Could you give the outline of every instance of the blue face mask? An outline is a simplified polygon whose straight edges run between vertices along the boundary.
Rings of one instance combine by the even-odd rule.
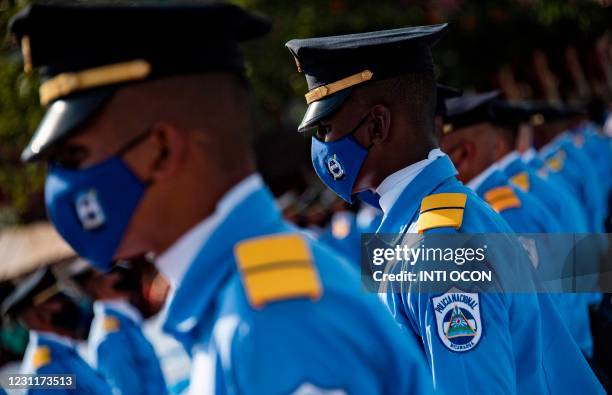
[[[350,203],[353,203],[353,188],[360,170],[367,156],[370,147],[363,147],[355,140],[354,135],[367,119],[367,115],[359,123],[349,134],[335,141],[327,142],[321,141],[313,136],[311,147],[311,158],[315,171],[324,184],[344,200]]]
[[[146,189],[146,184],[138,179],[121,158],[122,154],[142,140],[147,135],[143,134],[129,143],[114,156],[96,165],[82,169],[69,169],[56,165],[50,165],[46,179],[45,190],[45,202],[49,218],[60,234],[80,256],[86,259],[100,270],[107,271],[112,265],[114,255],[124,235],[126,229]]]

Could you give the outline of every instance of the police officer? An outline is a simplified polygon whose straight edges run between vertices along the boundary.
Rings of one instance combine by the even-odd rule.
[[[93,370],[77,353],[76,343],[83,335],[83,315],[74,297],[63,288],[49,268],[42,268],[25,278],[5,300],[2,306],[2,314],[21,321],[30,331],[30,338],[22,364],[22,373],[43,375],[48,374],[66,374],[75,375],[73,389],[54,389],[54,393],[63,394],[73,393],[111,395],[112,391],[103,377]],[[31,387],[27,393],[32,395],[47,393],[50,390]]]
[[[374,193],[369,193],[366,191],[359,194],[360,204],[359,210],[355,216],[351,212],[345,211],[340,211],[332,216],[329,228],[322,234],[320,239],[344,254],[353,262],[360,264],[361,250],[360,243],[362,234],[375,233],[383,217],[383,213],[378,202],[379,196]],[[442,129],[442,117],[446,112],[445,99],[460,96],[462,92],[456,88],[441,84],[436,84],[437,99],[436,108],[436,121]]]
[[[88,348],[90,359],[96,368],[105,378],[113,390],[113,394],[161,394],[167,392],[166,385],[157,355],[151,344],[142,332],[143,313],[137,307],[142,301],[140,283],[137,271],[130,262],[124,262],[114,267],[110,273],[105,274],[94,270],[83,260],[79,260],[78,265],[86,265],[76,277],[86,293],[94,300],[94,316],[88,340]]]
[[[496,146],[498,153],[497,165],[509,177],[511,182],[522,190],[538,198],[559,222],[564,232],[584,233],[588,231],[588,222],[579,202],[572,193],[566,190],[562,186],[526,165],[516,149],[518,145],[519,126],[529,120],[529,113],[520,105],[498,100],[491,107],[493,121],[500,126],[492,130],[497,133]]]
[[[543,185],[542,193],[547,193],[541,201],[536,195],[527,192],[531,186],[530,180],[538,186],[539,178],[525,171],[514,175],[514,182],[522,185],[524,189],[511,184],[503,169],[523,169],[527,167],[517,154],[513,155],[510,151],[513,145],[510,141],[517,123],[522,119],[521,111],[513,112],[508,104],[498,98],[497,91],[446,100],[447,113],[440,143],[443,150],[448,153],[458,170],[458,178],[472,189],[506,220],[515,232],[525,234],[572,232],[586,232],[586,225],[579,207],[570,206],[568,212],[558,211],[554,213],[548,208],[560,206],[551,202],[561,199],[561,195],[547,195],[551,192]],[[551,295],[560,311],[570,332],[585,355],[591,356],[593,344],[590,330],[587,299],[579,294]],[[564,256],[558,245],[567,239],[563,236],[549,238],[530,235],[521,235],[521,240],[534,259],[534,264],[549,277],[562,278]],[[577,216],[568,219],[569,229],[561,226],[557,219],[568,215]],[[565,203],[572,201],[564,198]],[[564,209],[566,204],[560,204]]]
[[[296,60],[299,70],[305,74],[309,89],[306,98],[308,108],[298,131],[312,130],[312,161],[317,174],[326,185],[347,201],[351,201],[362,191],[378,192],[384,215],[378,233],[418,232],[425,235],[460,232],[469,233],[512,233],[503,219],[456,179],[456,171],[449,158],[438,149],[435,139],[434,116],[436,104],[431,47],[446,29],[444,24],[338,36],[291,40],[286,45]],[[396,293],[393,287],[384,296],[390,311],[408,335],[421,342],[423,351],[427,356],[436,388],[450,393],[477,391],[488,393],[570,393],[578,390],[595,393],[604,392],[564,325],[548,295],[524,295],[472,292],[450,289],[442,295],[420,292],[417,284],[406,286]],[[522,259],[521,247],[513,236],[505,236],[508,256],[495,255],[489,263],[498,271],[517,270],[526,273],[530,267]],[[455,336],[447,336],[454,316],[465,325],[466,333]],[[465,301],[460,307],[447,301]]]
[[[597,172],[587,156],[574,145],[569,134],[570,127],[569,120],[580,113],[574,109],[564,106],[541,105],[534,105],[531,110],[539,121],[534,126],[534,143],[540,157],[549,171],[560,174],[573,189],[588,214],[587,218],[590,232],[603,232],[604,226],[604,219],[606,211],[605,193],[597,179]]]
[[[229,4],[182,6],[75,6],[41,5],[28,8],[14,20],[11,27],[32,65],[48,72],[41,88],[41,99],[50,108],[23,155],[24,161],[45,160],[49,163],[45,194],[49,216],[61,234],[78,253],[100,269],[108,269],[113,260],[153,251],[157,267],[170,282],[174,292],[166,313],[164,329],[182,343],[194,359],[190,393],[249,394],[342,392],[356,394],[427,393],[432,389],[430,375],[415,340],[405,338],[375,296],[360,291],[358,274],[329,250],[319,246],[284,223],[272,197],[256,170],[250,145],[251,131],[250,102],[238,43],[264,34],[270,29],[267,20]]]
[[[536,198],[513,186],[497,162],[503,157],[496,129],[504,128],[504,120],[494,116],[492,108],[498,99],[499,92],[495,91],[476,95],[468,95],[447,100],[447,111],[440,141],[441,149],[448,154],[458,171],[458,178],[473,190],[507,221],[513,230],[518,233],[537,233],[560,232],[561,226],[549,210]]]

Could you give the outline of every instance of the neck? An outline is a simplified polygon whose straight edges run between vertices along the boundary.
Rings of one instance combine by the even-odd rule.
[[[399,155],[391,162],[379,172],[373,181],[374,189],[378,188],[385,179],[391,175],[413,164],[428,158],[429,152],[433,149],[438,148],[438,146],[432,142],[420,145],[411,151],[405,152],[405,155]],[[402,150],[395,150],[402,154]]]
[[[214,211],[219,200],[235,185],[255,171],[252,169],[244,169],[231,173],[224,173],[223,182],[215,186],[201,182],[202,178],[192,183],[194,187],[189,191],[174,192],[174,194],[180,196],[180,203],[175,202],[165,207],[177,207],[177,210],[165,210],[165,215],[160,215],[157,230],[163,229],[163,232],[156,231],[152,232],[152,246],[151,250],[157,255],[168,249],[172,245],[185,233],[203,220],[209,217]]]

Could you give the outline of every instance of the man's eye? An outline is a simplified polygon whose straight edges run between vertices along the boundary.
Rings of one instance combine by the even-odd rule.
[[[48,160],[49,163],[65,168],[72,169],[78,169],[84,161],[88,156],[88,150],[84,147],[77,146],[79,147],[67,147],[51,155]]]
[[[323,141],[325,140],[325,136],[331,132],[331,126],[327,125],[317,125],[314,130],[313,133],[315,137],[319,140]]]

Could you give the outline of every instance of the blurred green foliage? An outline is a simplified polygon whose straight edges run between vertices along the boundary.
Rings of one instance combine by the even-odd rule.
[[[41,206],[41,188],[44,175],[41,166],[23,166],[19,161],[20,152],[27,142],[32,132],[35,128],[43,112],[38,102],[37,90],[38,82],[35,74],[24,75],[20,56],[8,37],[2,41],[3,50],[0,54],[0,225],[13,223],[23,220],[35,219],[43,214]],[[9,1],[0,1],[0,31],[5,32],[10,18],[23,6],[25,2]]]
[[[578,0],[485,0],[477,1],[455,0],[389,0],[383,1],[361,0],[320,0],[298,1],[274,0],[232,0],[237,4],[270,16],[274,23],[273,32],[264,39],[245,45],[249,64],[249,73],[257,102],[257,126],[261,135],[275,135],[298,139],[295,128],[305,109],[303,94],[307,91],[304,77],[297,72],[293,58],[283,46],[288,39],[385,29],[410,25],[450,22],[452,29],[435,49],[438,76],[441,81],[468,89],[489,89],[495,86],[494,75],[502,65],[516,63],[528,58],[536,47],[553,50],[570,42],[580,48],[588,46],[612,24],[612,7],[602,8],[596,1]],[[36,95],[38,82],[35,75],[23,76],[20,58],[7,38],[0,54],[0,224],[29,221],[43,217],[42,196],[43,169],[38,166],[21,166],[17,158],[42,114]],[[8,20],[27,0],[0,0],[0,31],[6,31]],[[294,160],[290,152],[272,153],[272,167],[287,166]],[[291,158],[280,165],[277,157],[282,154]],[[140,3],[136,1],[112,0],[113,3]],[[90,3],[95,0],[78,0],[82,3]]]

